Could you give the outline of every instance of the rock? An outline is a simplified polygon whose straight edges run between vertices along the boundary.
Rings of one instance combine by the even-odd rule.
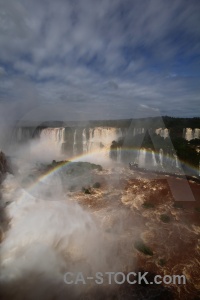
[[[98,182],[96,182],[93,184],[93,188],[100,188],[101,186],[102,185]]]
[[[7,172],[12,173],[11,168],[8,162],[8,159],[7,159],[5,154],[1,151],[0,152],[0,183],[1,183],[5,176],[5,175]]]
[[[83,187],[82,190],[85,194],[91,194],[92,192],[91,193],[91,188],[89,187],[87,188]]]

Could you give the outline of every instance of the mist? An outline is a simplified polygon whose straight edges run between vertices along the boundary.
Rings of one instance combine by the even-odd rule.
[[[98,180],[98,174],[90,174],[86,172],[78,176],[73,177],[66,175],[67,165],[38,182],[31,176],[40,164],[48,163],[55,155],[55,148],[48,147],[46,143],[42,144],[37,139],[20,146],[13,159],[17,167],[17,172],[8,175],[2,184],[2,195],[1,204],[8,224],[3,231],[3,236],[0,250],[1,260],[1,267],[0,284],[3,297],[7,299],[67,299],[76,299],[88,292],[94,291],[99,287],[93,284],[89,285],[68,286],[64,281],[64,273],[69,272],[77,273],[82,272],[85,276],[94,276],[96,272],[116,272],[120,270],[124,270],[130,261],[125,254],[127,250],[123,251],[119,236],[123,235],[124,228],[124,210],[119,208],[117,214],[114,207],[112,213],[105,208],[104,215],[108,220],[102,223],[101,212],[92,213],[85,210],[69,192],[71,185],[76,186],[80,191],[83,186],[87,187]],[[109,183],[118,185],[118,176],[114,175]],[[133,236],[127,244],[132,243]]]
[[[200,109],[199,102],[200,94],[199,73],[200,34],[199,1],[165,0],[116,0],[111,1],[85,0],[46,0],[0,0],[0,223],[0,298],[7,300],[80,300],[187,299],[199,299],[200,257],[199,249],[200,207]],[[64,280],[66,272],[83,273],[84,277],[93,276],[98,272],[136,272],[141,270],[150,272],[150,276],[179,273],[187,277],[187,285],[135,285],[97,284],[90,282],[86,284],[68,285]]]

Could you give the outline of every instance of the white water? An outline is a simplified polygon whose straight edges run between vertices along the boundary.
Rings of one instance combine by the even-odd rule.
[[[179,159],[178,161],[178,156],[176,155],[174,155],[175,159],[175,164],[176,168],[179,168],[180,166]]]
[[[91,152],[101,150],[105,150],[109,151],[112,143],[112,141],[117,141],[121,136],[122,138],[122,133],[121,129],[117,128],[107,127],[97,127],[93,129],[89,129],[88,151]]]
[[[198,128],[197,127],[194,131],[194,139],[197,138],[195,139],[200,139],[200,129]]]
[[[42,130],[40,134],[40,138],[42,142],[44,141],[48,143],[50,147],[51,146],[55,146],[55,145],[60,149],[64,140],[64,134],[65,128],[46,128]]]
[[[41,130],[39,134],[39,139],[32,140],[33,130],[30,128],[18,128],[15,134],[18,141],[29,141],[29,145],[27,142],[27,151],[26,156],[35,157],[37,161],[41,159],[41,153],[43,153],[43,159],[49,162],[53,160],[65,159],[69,153],[62,153],[62,147],[63,143],[69,143],[72,148],[72,157],[76,157],[78,153],[85,155],[84,158],[87,161],[99,163],[103,162],[103,165],[110,164],[111,162],[109,155],[111,145],[113,141],[118,141],[126,134],[126,130],[121,130],[120,128],[108,127],[98,127],[86,129],[74,129],[73,134],[67,138],[70,140],[65,140],[65,130],[64,126],[59,128],[46,128]],[[157,165],[156,159],[154,153],[146,155],[143,149],[138,155],[137,159],[141,168],[147,165],[156,167]],[[189,141],[194,138],[200,138],[200,129],[196,128],[197,129],[186,128],[184,131],[184,137]],[[169,135],[169,130],[166,128],[159,128],[155,130],[155,132],[166,139]],[[133,128],[133,136],[144,133],[145,128]],[[122,154],[120,147],[117,150],[117,162],[121,161]],[[159,157],[161,165],[163,165],[163,155],[162,150],[160,150]],[[178,162],[176,158],[176,165],[178,168]],[[77,140],[82,138],[82,141]]]
[[[121,160],[121,155],[122,149],[121,148],[117,148],[117,162],[119,162],[120,164]]]
[[[198,128],[193,129],[189,128],[186,128],[184,132],[185,132],[185,134],[184,138],[189,141],[193,139],[200,139],[200,129]]]
[[[10,220],[10,227],[6,234],[5,238],[1,244],[0,253],[1,258],[0,265],[1,269],[0,280],[0,285],[6,299],[30,299],[34,300],[55,299],[69,299],[67,291],[70,288],[64,282],[64,276],[65,272],[83,272],[85,277],[93,275],[98,271],[106,270],[107,260],[106,256],[109,255],[109,249],[104,242],[101,230],[94,221],[89,213],[85,212],[77,203],[68,200],[62,191],[59,181],[56,182],[57,188],[55,194],[53,182],[56,178],[48,178],[49,182],[40,189],[38,185],[34,194],[21,188],[19,182],[10,174],[3,183],[3,202],[12,202],[6,207],[6,211],[7,216]],[[82,288],[76,286],[69,291],[81,293]],[[45,194],[52,190],[53,196],[47,198]]]
[[[34,131],[36,129],[33,127],[34,128],[20,127],[14,130],[14,133],[13,140],[18,142],[27,141],[31,139]]]
[[[156,156],[155,158],[155,153],[156,152],[152,151],[152,158],[153,166],[156,167],[157,165]]]
[[[163,166],[163,149],[160,149],[159,151],[159,155],[160,165]]]
[[[139,134],[141,134],[145,132],[145,129],[143,128],[133,128],[133,136],[135,136]]]
[[[189,140],[193,139],[193,130],[190,128],[186,128],[185,137],[186,140],[191,141]]]
[[[62,145],[64,141],[64,137],[65,129],[63,128],[46,128],[41,131],[39,139],[34,139],[29,142],[30,144],[30,157],[35,158],[36,161],[41,161],[41,160],[50,162],[54,159],[58,158],[61,159],[62,155]]]
[[[140,167],[144,168],[146,164],[146,149],[140,149],[139,153],[139,157],[138,161],[139,167]]]
[[[79,158],[79,160],[89,161],[94,163],[98,163],[103,165],[112,164],[111,160],[109,156],[110,152],[110,145],[111,147],[113,141],[118,141],[118,139],[122,137],[122,132],[120,128],[104,127],[97,127],[93,128],[89,128],[88,131],[88,138],[86,135],[86,129],[83,129],[82,134],[83,153],[86,155],[82,158]],[[121,160],[121,151],[119,148],[118,155],[118,161]],[[75,153],[73,153],[74,158],[75,157]],[[74,150],[74,146],[73,144],[73,148]]]
[[[82,135],[83,150],[83,153],[87,153],[88,151],[88,145],[86,137],[86,129],[84,129]],[[74,152],[73,155],[75,155]]]
[[[77,152],[77,131],[75,128],[74,132],[73,141],[73,155],[76,156]]]
[[[162,129],[164,128],[159,128],[155,130],[156,134],[161,136],[162,137],[166,138],[169,137],[169,130],[166,128]]]

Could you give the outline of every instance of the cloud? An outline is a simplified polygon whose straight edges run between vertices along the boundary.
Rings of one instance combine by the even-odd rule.
[[[3,75],[5,75],[6,72],[4,68],[2,67],[0,67],[0,76]]]
[[[66,112],[70,109],[79,112],[87,118],[100,118],[108,117],[117,118],[131,117],[135,106],[141,104],[159,108],[163,114],[186,116],[199,115],[199,107],[197,103],[200,95],[199,82],[199,70],[197,66],[200,47],[200,30],[199,11],[200,5],[198,1],[171,0],[167,1],[149,0],[139,1],[121,0],[109,1],[79,0],[71,1],[57,0],[42,1],[36,0],[26,1],[2,0],[0,11],[0,45],[1,51],[0,62],[2,85],[0,82],[0,101],[19,101],[20,105],[27,100],[27,94],[21,90],[19,99],[18,88],[15,83],[19,77],[24,86],[30,85],[34,96],[29,96],[33,101],[37,101],[42,105],[61,103],[66,107]],[[190,100],[190,109],[187,108]]]

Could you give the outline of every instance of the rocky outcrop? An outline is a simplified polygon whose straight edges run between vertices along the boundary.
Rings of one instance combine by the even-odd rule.
[[[0,183],[1,183],[5,176],[5,175],[7,172],[12,173],[11,170],[8,160],[6,157],[6,156],[1,150],[0,152]]]

